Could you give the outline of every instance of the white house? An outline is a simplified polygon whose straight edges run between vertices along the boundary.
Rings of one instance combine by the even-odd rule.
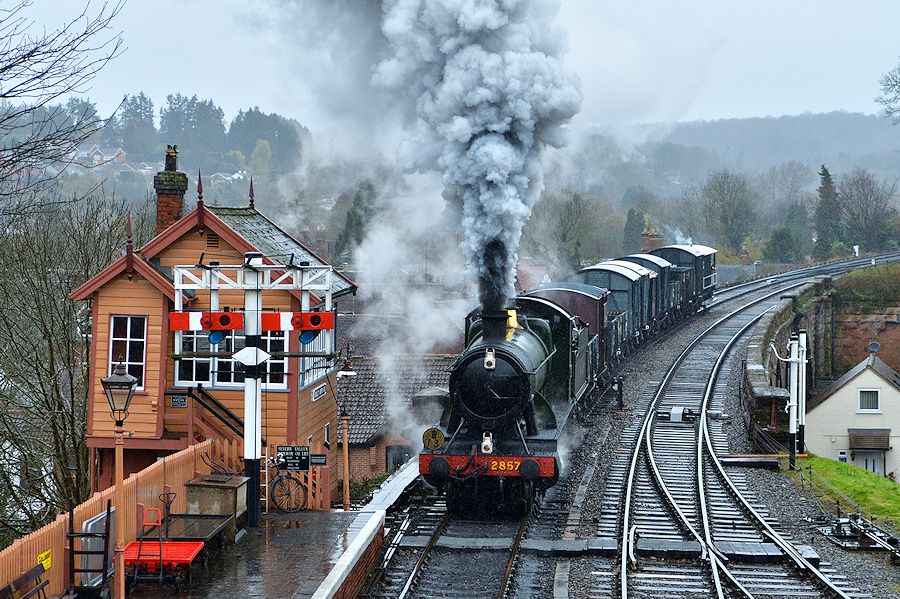
[[[895,442],[900,448],[900,375],[872,354],[807,403],[805,442],[808,451],[818,456],[848,463],[897,480],[900,468],[900,457],[892,448]]]

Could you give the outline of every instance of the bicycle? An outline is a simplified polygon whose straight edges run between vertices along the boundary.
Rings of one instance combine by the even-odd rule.
[[[266,463],[268,467],[274,467],[277,475],[270,481],[270,497],[280,510],[287,513],[295,513],[305,508],[307,497],[307,489],[301,480],[287,472],[282,474],[281,467],[285,461],[282,454],[278,454],[274,457],[268,458]]]

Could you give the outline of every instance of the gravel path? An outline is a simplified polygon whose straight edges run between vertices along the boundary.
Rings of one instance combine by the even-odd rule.
[[[608,393],[591,415],[590,424],[572,436],[588,439],[599,439],[603,431],[611,427],[606,443],[598,449],[590,443],[583,444],[575,455],[569,480],[570,493],[574,494],[583,472],[593,453],[599,451],[600,465],[595,473],[582,509],[580,536],[589,538],[595,535],[596,522],[601,510],[601,499],[607,471],[618,445],[619,432],[632,420],[628,407],[637,405],[646,389],[660,379],[665,367],[673,361],[691,339],[724,313],[720,310],[711,310],[638,352],[627,360],[620,374],[625,377],[625,411],[617,411],[614,394]],[[757,491],[759,503],[765,505],[797,543],[809,545],[827,562],[844,575],[862,592],[879,599],[900,599],[900,566],[893,566],[883,553],[844,550],[832,544],[806,521],[818,514],[818,509],[786,473],[759,469],[748,472],[748,479]],[[569,575],[568,596],[573,599],[590,597],[592,558],[572,559]],[[727,413],[736,414],[740,408],[737,400],[741,377],[741,361],[746,353],[742,347],[733,356],[729,383],[731,405],[726,406]],[[750,452],[749,436],[742,418],[733,418],[728,428],[729,442],[734,453]]]

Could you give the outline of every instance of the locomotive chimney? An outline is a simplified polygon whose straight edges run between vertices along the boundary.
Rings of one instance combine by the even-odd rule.
[[[508,315],[506,311],[493,310],[491,311],[483,311],[481,317],[482,317],[483,337],[486,342],[493,342],[502,341],[506,337]]]

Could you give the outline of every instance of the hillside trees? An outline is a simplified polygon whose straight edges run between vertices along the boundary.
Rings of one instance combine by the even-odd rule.
[[[223,110],[211,100],[199,100],[196,94],[190,98],[179,93],[166,96],[166,106],[160,109],[160,121],[159,138],[169,145],[178,145],[180,151],[196,160],[200,169],[210,174],[219,171],[226,162],[226,130]]]
[[[158,159],[160,145],[157,136],[157,131],[154,119],[154,109],[152,99],[142,91],[136,95],[126,95],[116,116],[103,130],[101,136],[106,145],[121,146],[132,159],[151,161]]]
[[[239,151],[245,156],[251,156],[260,140],[268,141],[272,155],[271,168],[273,175],[281,175],[289,173],[299,162],[302,146],[301,134],[305,131],[296,121],[274,114],[264,114],[257,106],[246,111],[240,110],[230,124],[227,136],[229,148]]]
[[[58,101],[66,95],[83,92],[88,84],[107,62],[119,54],[122,40],[109,32],[113,20],[121,8],[121,2],[109,7],[104,5],[96,15],[89,15],[89,3],[79,16],[53,31],[37,30],[27,14],[30,1],[18,0],[0,13],[0,139],[4,150],[0,155],[0,214],[46,209],[48,204],[35,192],[42,190],[52,177],[46,166],[64,161],[64,155],[72,145],[81,143],[93,134],[103,122],[96,114],[82,113],[82,118],[74,119]],[[56,198],[64,203],[68,198]]]
[[[815,178],[814,172],[806,165],[797,161],[789,161],[769,169],[759,177],[758,188],[764,207],[760,212],[762,232],[773,231],[780,227],[791,227],[795,241],[800,244],[800,250],[803,256],[809,251],[812,238],[809,217],[806,206],[808,195],[807,191]]]
[[[611,255],[620,251],[621,238],[612,231],[622,232],[624,223],[621,217],[610,220],[610,211],[600,198],[579,189],[568,188],[560,190],[546,191],[534,206],[532,215],[523,230],[521,251],[548,264],[553,278],[557,280],[582,268],[585,262],[597,262],[602,255]]]

